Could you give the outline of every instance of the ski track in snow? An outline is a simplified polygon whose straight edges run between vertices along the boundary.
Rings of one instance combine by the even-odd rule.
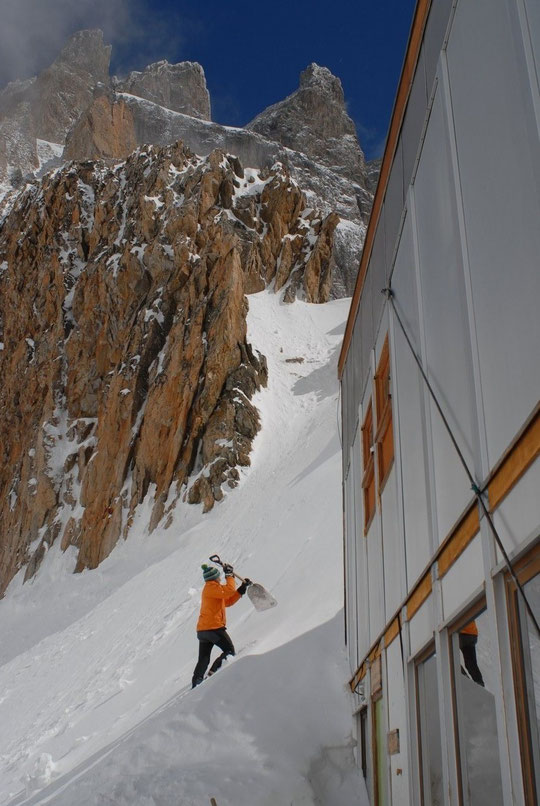
[[[254,443],[251,467],[242,471],[240,485],[204,517],[200,508],[178,502],[172,527],[149,534],[150,495],[140,507],[129,540],[121,543],[98,569],[74,576],[75,550],[62,554],[56,545],[49,551],[35,580],[23,586],[21,573],[12,583],[0,607],[0,805],[53,803],[57,806],[160,806],[209,804],[212,795],[220,806],[344,806],[367,803],[363,781],[352,761],[350,705],[346,687],[349,671],[342,645],[341,457],[337,421],[337,361],[350,300],[339,300],[322,305],[284,304],[270,290],[249,297],[248,338],[268,359],[270,384],[253,399],[262,416],[262,429]],[[280,606],[263,614],[255,611],[246,597],[228,612],[228,627],[239,654],[216,675],[191,692],[190,681],[198,650],[195,631],[202,586],[201,563],[215,552],[273,592]]]

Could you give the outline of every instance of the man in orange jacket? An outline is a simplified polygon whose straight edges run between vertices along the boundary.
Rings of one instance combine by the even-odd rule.
[[[247,579],[236,589],[232,566],[226,564],[222,566],[225,574],[225,585],[219,584],[220,573],[217,567],[202,565],[205,584],[203,589],[200,613],[197,625],[197,637],[199,641],[199,655],[192,679],[192,689],[202,682],[209,663],[213,645],[217,646],[222,650],[222,654],[217,657],[210,669],[209,676],[218,671],[227,655],[235,655],[234,646],[226,630],[226,608],[236,603],[245,592],[251,581]]]
[[[459,647],[462,653],[466,669],[472,680],[483,687],[485,686],[483,679],[482,674],[477,662],[476,649],[476,645],[478,641],[478,628],[474,619],[459,631]]]

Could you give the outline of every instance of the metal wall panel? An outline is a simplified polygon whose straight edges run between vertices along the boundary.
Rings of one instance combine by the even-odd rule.
[[[422,48],[419,58],[408,102],[400,137],[403,151],[403,177],[405,192],[412,179],[414,165],[419,148],[421,135],[427,111],[427,97],[425,77],[425,56]]]
[[[454,615],[463,607],[463,603],[484,583],[484,572],[481,537],[479,533],[442,579],[441,583],[442,591],[443,617],[447,619]]]
[[[370,356],[374,341],[374,331],[372,307],[372,276],[368,270],[360,303],[358,315],[361,332],[361,347],[363,378],[362,387],[364,387],[366,378],[370,372],[371,365]]]
[[[434,102],[416,178],[414,198],[415,202],[422,299],[428,374],[462,451],[474,472],[479,466],[478,430],[474,390],[471,348],[455,192],[441,92],[438,91]],[[470,485],[435,407],[431,403],[431,413],[438,534],[439,542],[445,537],[470,498]]]
[[[524,3],[526,11],[527,25],[534,57],[536,75],[539,86],[540,84],[540,3],[536,0],[524,0]]]
[[[366,538],[366,549],[369,579],[374,583],[369,586],[369,643],[373,642],[382,631],[385,625],[384,586],[384,566],[382,542],[381,538],[379,518],[374,517]]]
[[[357,413],[361,403],[363,382],[364,377],[362,360],[361,337],[361,329],[357,316],[353,331],[351,342],[352,359],[354,363],[353,368],[354,401],[355,413]]]
[[[425,428],[424,391],[422,378],[404,336],[396,322],[394,329],[395,376],[392,390],[395,416],[399,424],[404,524],[406,544],[406,566],[408,585],[413,584],[427,564],[434,549],[429,527],[427,454]],[[420,338],[412,224],[409,213],[404,223],[392,279],[396,307],[417,352],[420,353]]]
[[[371,297],[373,324],[373,334],[377,334],[380,319],[384,305],[384,298],[380,291],[386,284],[386,251],[385,246],[386,214],[385,205],[383,205],[376,232],[369,267],[369,273],[371,277],[370,291]]]
[[[369,581],[367,565],[366,540],[363,534],[363,511],[361,482],[362,476],[361,433],[360,427],[357,432],[353,450],[355,473],[355,536],[356,542],[357,572],[356,581],[358,592],[358,603],[356,616],[358,655],[358,664],[363,661],[370,648],[369,637]]]
[[[396,473],[394,465],[386,482],[381,498],[382,533],[384,560],[385,605],[386,609],[385,620],[388,621],[396,611],[404,597],[405,593],[402,589],[402,578],[401,567],[403,560],[403,550],[399,528],[398,503]]]
[[[540,317],[537,312],[540,296],[540,148],[525,59],[516,52],[514,39],[508,34],[511,23],[506,0],[477,0],[458,5],[448,48],[448,65],[471,275],[490,468],[494,465],[537,403],[540,396]]]
[[[526,539],[540,534],[540,457],[534,463],[502,502],[494,514],[494,521],[507,552],[512,552],[517,548],[523,545]],[[503,558],[499,556],[499,561]]]
[[[385,624],[384,587],[384,568],[382,544],[380,529],[380,519],[377,511],[374,516],[365,539],[367,572],[367,577],[373,584],[369,585],[368,593],[369,609],[369,645],[382,630]],[[363,416],[367,409],[371,396],[371,384],[368,384],[362,403]],[[363,534],[363,516],[360,534]]]
[[[351,456],[351,461],[349,465],[349,473],[345,484],[346,506],[345,526],[346,532],[346,577],[347,631],[348,651],[351,674],[354,674],[357,667],[358,648],[357,643],[357,619],[358,605],[356,571],[356,546],[355,523],[355,484],[354,463]]]
[[[390,756],[392,793],[392,804],[408,804],[409,768],[407,748],[407,722],[405,708],[405,701],[403,666],[400,641],[398,636],[386,650],[386,660],[388,683],[388,714],[389,730],[399,729],[400,743],[400,752]]]
[[[402,140],[400,139],[396,152],[392,166],[384,203],[385,215],[385,241],[386,263],[386,278],[390,275],[391,268],[397,239],[404,206],[403,158],[403,149]]]
[[[342,452],[343,462],[342,471],[344,479],[347,476],[350,457],[350,450],[353,438],[354,418],[354,410],[352,401],[353,393],[353,385],[351,377],[353,372],[353,358],[350,353],[345,364],[341,385],[342,403],[341,409],[342,411]]]
[[[435,79],[439,57],[448,25],[452,6],[452,0],[438,0],[432,3],[424,35],[423,49],[425,53],[425,60],[426,82],[428,97],[432,95],[433,84]],[[481,30],[484,37],[483,29],[481,28],[476,31],[476,37]]]
[[[410,654],[414,655],[423,648],[433,635],[435,626],[433,597],[431,594],[428,598],[411,619],[409,628],[410,642]]]

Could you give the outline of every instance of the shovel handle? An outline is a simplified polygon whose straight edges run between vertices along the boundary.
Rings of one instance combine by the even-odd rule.
[[[219,556],[219,555],[216,554],[209,557],[210,561],[223,567],[224,565]],[[245,579],[233,571],[233,576],[235,577],[243,583],[245,582]]]

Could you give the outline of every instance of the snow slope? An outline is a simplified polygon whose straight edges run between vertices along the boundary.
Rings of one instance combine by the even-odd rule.
[[[240,485],[206,516],[195,506],[179,506],[173,526],[147,534],[148,513],[142,505],[134,537],[116,548],[99,569],[73,576],[74,556],[52,548],[33,582],[22,585],[20,574],[12,583],[0,608],[0,804],[54,804],[58,806],[196,806],[209,806],[213,796],[218,806],[346,806],[367,804],[364,783],[353,762],[348,675],[343,646],[340,457],[338,430],[336,365],[349,304],[346,298],[318,306],[299,302],[286,307],[271,291],[249,296],[249,339],[269,360],[269,387],[256,395],[264,426],[255,443],[251,468],[244,471]],[[239,655],[193,692],[189,685],[197,653],[195,629],[202,586],[201,564],[215,551],[244,574],[270,588],[280,606],[260,614],[245,597],[228,612],[228,626]]]

